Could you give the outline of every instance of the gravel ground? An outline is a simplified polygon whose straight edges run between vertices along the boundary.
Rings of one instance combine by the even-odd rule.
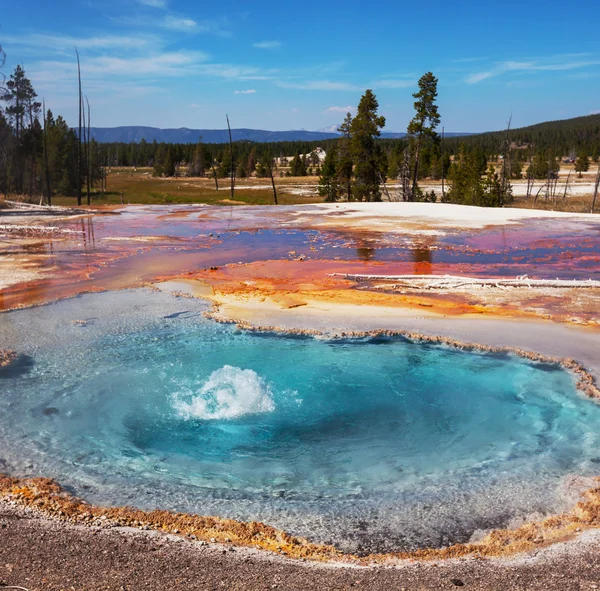
[[[34,590],[160,590],[257,590],[298,591],[351,589],[411,591],[435,589],[506,590],[583,591],[600,589],[600,531],[589,531],[577,539],[542,550],[533,555],[507,560],[483,560],[473,559],[404,565],[395,567],[352,567],[293,561],[262,552],[209,544],[205,545],[158,533],[119,528],[105,529],[80,527],[42,518],[29,511],[0,502],[0,588],[14,586]]]

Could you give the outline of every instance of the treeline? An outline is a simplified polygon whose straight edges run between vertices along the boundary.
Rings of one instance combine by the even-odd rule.
[[[408,126],[406,140],[376,141],[385,122],[384,118],[377,115],[378,103],[369,89],[360,101],[354,119],[349,112],[338,130],[341,136],[328,152],[323,164],[319,181],[319,193],[329,202],[340,200],[382,201],[382,188],[387,200],[420,201],[437,202],[439,197],[433,190],[428,193],[422,191],[419,182],[422,178],[448,179],[450,187],[447,193],[442,183],[441,201],[469,205],[500,207],[512,201],[511,173],[509,150],[503,149],[506,154],[503,165],[497,172],[493,164],[489,165],[484,153],[476,149],[469,149],[462,145],[457,156],[452,159],[442,136],[436,131],[441,121],[436,102],[438,80],[429,71],[420,78],[417,92],[413,94],[415,114]],[[399,182],[399,190],[387,190],[386,181],[389,177]]]
[[[80,134],[70,127],[61,116],[56,116],[41,103],[22,66],[18,65],[8,79],[2,76],[0,88],[0,194],[7,196],[13,194],[40,197],[50,205],[54,193],[77,197],[80,205],[84,186],[87,192],[89,204],[90,189],[105,180],[105,155],[101,146],[89,137],[89,103],[87,107],[88,121]],[[4,64],[5,55],[0,46],[0,66]],[[84,97],[80,94],[80,107],[86,113],[83,103]]]
[[[377,201],[383,200],[436,201],[440,195],[421,191],[419,181],[425,178],[443,179],[441,201],[500,207],[512,200],[511,179],[554,179],[565,155],[575,160],[575,169],[581,172],[589,167],[590,158],[597,160],[600,143],[600,115],[542,124],[520,129],[447,139],[439,133],[440,117],[436,103],[438,81],[430,71],[423,75],[414,94],[414,116],[403,139],[380,139],[380,133],[386,119],[377,113],[379,106],[373,91],[367,90],[360,100],[355,117],[348,113],[339,129],[340,137],[317,142],[295,141],[264,143],[240,141],[223,144],[205,144],[200,137],[196,144],[171,144],[142,141],[138,143],[98,143],[91,137],[90,106],[79,85],[79,126],[71,129],[63,118],[54,115],[40,100],[20,64],[8,78],[0,77],[0,195],[16,194],[40,197],[50,204],[54,194],[76,196],[79,205],[85,190],[89,204],[93,187],[105,188],[106,171],[114,166],[150,167],[157,177],[189,176],[213,178],[217,189],[220,179],[230,178],[233,196],[235,179],[249,176],[270,177],[276,202],[275,176],[319,175],[319,193],[328,201],[344,200]],[[390,179],[399,186],[399,190],[389,191],[386,183]],[[317,153],[317,146],[326,152],[324,161]],[[0,46],[0,72],[5,60]]]
[[[477,149],[489,156],[498,155],[498,148],[505,141],[509,142],[517,160],[523,162],[528,162],[535,155],[541,154],[555,158],[568,158],[574,161],[578,155],[584,153],[597,162],[600,155],[600,114],[596,114],[564,120],[550,121],[530,126],[502,131],[490,132],[469,136],[451,138],[446,142],[451,153],[458,153],[462,144],[469,149]]]

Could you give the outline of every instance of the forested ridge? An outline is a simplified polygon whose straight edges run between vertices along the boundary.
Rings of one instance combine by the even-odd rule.
[[[497,154],[499,145],[507,138],[515,149],[551,152],[554,156],[574,159],[579,153],[583,151],[596,160],[600,154],[600,113],[585,116],[562,120],[549,121],[525,127],[485,133],[457,138],[448,139],[447,144],[450,151],[457,153],[461,144],[470,147],[477,147],[488,155]]]
[[[260,143],[246,140],[217,144],[204,142],[201,136],[192,143],[137,142],[123,143],[98,143],[91,133],[92,110],[80,80],[78,93],[79,119],[77,128],[72,128],[41,101],[22,66],[18,65],[12,73],[0,76],[0,195],[24,195],[51,203],[53,195],[75,196],[79,205],[85,195],[89,204],[94,196],[103,191],[107,172],[112,167],[150,167],[155,177],[187,176],[212,178],[217,189],[220,179],[230,178],[232,198],[236,179],[251,176],[272,178],[274,202],[278,202],[273,177],[319,175],[319,193],[328,201],[345,200],[378,201],[391,198],[386,189],[386,180],[399,182],[401,199],[406,201],[439,200],[439,194],[421,192],[419,181],[425,178],[448,180],[447,191],[442,190],[441,200],[474,205],[501,206],[512,201],[511,180],[523,178],[552,180],[556,175],[561,157],[573,160],[577,172],[588,170],[591,159],[597,163],[600,149],[600,114],[543,123],[527,127],[460,137],[445,137],[440,130],[442,118],[436,105],[438,79],[430,72],[423,75],[413,96],[415,113],[407,128],[406,136],[399,139],[381,138],[386,119],[378,113],[378,101],[371,90],[366,90],[353,117],[348,113],[338,129],[339,137],[314,141],[276,141]],[[324,160],[318,157],[317,146],[327,154]],[[0,45],[0,74],[5,58]]]

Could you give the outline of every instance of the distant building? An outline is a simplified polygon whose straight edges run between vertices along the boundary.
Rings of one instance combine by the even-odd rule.
[[[313,166],[320,165],[324,160],[326,156],[326,151],[320,147],[316,147],[311,153],[305,154],[301,154],[300,157],[305,157],[307,166]],[[280,157],[275,159],[277,166],[288,166],[294,157],[292,156],[288,157]]]

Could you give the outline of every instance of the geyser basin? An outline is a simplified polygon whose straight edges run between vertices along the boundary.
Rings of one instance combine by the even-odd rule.
[[[0,314],[0,345],[22,353],[19,364],[0,372],[0,470],[19,475],[51,476],[84,498],[97,503],[163,508],[266,522],[316,541],[331,542],[346,550],[365,552],[441,545],[469,539],[477,530],[506,525],[517,518],[560,510],[573,500],[573,491],[564,484],[568,474],[595,475],[600,467],[600,409],[576,391],[573,377],[557,366],[531,363],[513,356],[467,352],[395,338],[327,339],[244,332],[203,318],[204,303],[143,290],[87,295],[48,306]]]

